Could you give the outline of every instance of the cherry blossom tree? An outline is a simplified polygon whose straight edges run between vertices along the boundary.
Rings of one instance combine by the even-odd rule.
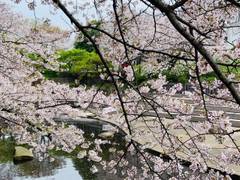
[[[4,5],[0,6],[3,18],[1,20],[1,68],[0,75],[1,89],[1,106],[0,116],[3,122],[7,124],[8,129],[19,143],[27,143],[32,146],[36,155],[40,160],[45,157],[48,149],[56,148],[70,153],[79,146],[85,150],[79,151],[78,158],[86,157],[92,161],[97,162],[112,173],[117,173],[116,166],[127,166],[121,173],[128,179],[187,179],[231,178],[227,175],[236,173],[232,164],[238,166],[240,154],[238,138],[239,129],[234,127],[227,114],[221,110],[211,110],[209,104],[219,107],[225,106],[239,111],[240,98],[239,89],[239,77],[233,72],[239,68],[239,44],[235,42],[229,42],[227,38],[227,30],[235,27],[231,23],[238,13],[240,5],[236,0],[191,0],[169,1],[154,0],[98,1],[79,1],[42,0],[45,5],[53,5],[64,12],[76,29],[80,33],[91,43],[105,68],[101,78],[109,77],[115,89],[111,94],[107,94],[99,89],[93,87],[89,89],[83,86],[72,88],[67,85],[44,79],[41,73],[41,67],[46,67],[50,69],[58,69],[59,65],[55,59],[54,52],[62,48],[62,44],[69,34],[51,26],[42,24],[35,26],[23,18],[20,24],[15,15]],[[126,131],[126,152],[110,150],[119,155],[119,159],[106,162],[100,155],[102,150],[100,145],[106,142],[98,138],[93,142],[86,141],[83,131],[73,126],[58,125],[53,119],[65,113],[68,117],[76,118],[82,115],[82,111],[87,109],[100,119],[112,119],[118,128]],[[188,69],[190,78],[188,83],[192,90],[184,90],[181,83],[171,85],[162,73],[166,69],[176,66],[180,64]],[[140,56],[143,60],[139,63],[146,72],[158,73],[157,78],[151,78],[140,85],[136,83],[136,61]],[[126,157],[128,153],[136,154],[140,160],[141,171],[135,166],[128,166],[129,162]],[[37,61],[29,61],[26,55],[33,52],[42,57]],[[198,114],[204,118],[200,121],[193,122],[195,110],[200,107],[202,111]],[[202,77],[214,72],[215,80],[210,82],[205,81]],[[100,26],[84,23],[96,17],[100,22]],[[98,38],[89,35],[88,30],[97,30],[101,34]],[[152,155],[146,149],[157,149],[163,154],[156,156]],[[192,103],[188,103],[178,98],[179,93],[191,99]],[[35,1],[30,1],[28,7],[33,10],[37,8]],[[42,137],[50,137],[51,141],[47,144],[41,143]],[[77,18],[78,13],[84,14],[85,22]],[[112,63],[116,69],[110,69],[108,61]],[[92,171],[97,173],[97,167],[93,166]],[[94,149],[89,150],[90,144],[94,144]],[[210,145],[214,142],[219,149]],[[138,140],[142,142],[139,146]]]

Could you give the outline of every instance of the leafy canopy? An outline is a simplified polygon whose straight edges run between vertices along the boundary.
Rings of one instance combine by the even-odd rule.
[[[77,74],[85,73],[90,72],[96,72],[101,68],[103,67],[102,63],[98,55],[94,52],[89,52],[83,49],[72,49],[66,51],[62,50],[57,53],[58,55],[58,56],[57,60],[62,63],[61,68],[70,72],[70,73]]]

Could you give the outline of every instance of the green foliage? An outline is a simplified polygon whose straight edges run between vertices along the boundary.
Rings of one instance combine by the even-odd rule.
[[[43,60],[43,59],[40,54],[36,53],[27,53],[26,56],[33,61],[42,60]]]
[[[41,73],[43,74],[46,79],[51,79],[64,78],[68,77],[70,79],[68,80],[73,80],[73,82],[76,77],[77,79],[77,76],[75,76],[72,74],[68,72],[61,72],[55,71],[48,69],[44,69]]]
[[[47,79],[53,79],[59,77],[59,73],[58,72],[46,69],[42,71],[42,73],[45,77]]]
[[[138,85],[142,83],[147,80],[148,80],[149,75],[147,73],[143,68],[141,64],[136,65],[134,66],[135,76],[136,79],[135,80],[136,85]]]
[[[226,66],[219,66],[222,73],[226,75],[226,76],[230,74],[234,74],[237,80],[240,80],[240,67],[231,67],[227,68]],[[210,72],[209,72],[205,74],[201,75],[201,80],[202,80],[206,81],[210,83],[212,82],[216,79],[218,79],[218,78],[214,71]]]
[[[200,79],[203,81],[205,81],[209,83],[213,82],[215,79],[218,79],[215,73],[213,71],[208,73],[207,73],[200,76]]]
[[[220,66],[221,71],[226,75],[231,74],[235,74],[237,80],[238,79],[239,81],[240,77],[240,67],[231,67],[227,68],[226,66]]]
[[[29,52],[24,49],[20,49],[19,51],[18,49],[18,53],[27,58],[31,61],[33,61],[33,63],[31,63],[31,66],[35,67],[37,70],[42,71],[45,69],[44,65],[42,64],[44,63],[47,63],[46,59],[39,54],[40,53],[33,52]],[[39,62],[44,62],[42,63]]]
[[[58,52],[59,58],[58,56],[58,61],[62,63],[61,68],[70,73],[74,75],[78,75],[84,77],[86,76],[91,78],[98,77],[101,70],[102,71],[104,69],[103,65],[98,55],[94,52],[89,52],[85,50],[81,49],[73,49],[71,50],[64,51],[60,51]]]
[[[163,70],[162,73],[162,74],[166,76],[167,81],[171,82],[172,83],[180,83],[184,84],[188,83],[189,77],[189,73],[187,67],[186,67],[183,65],[180,64],[170,69]]]
[[[71,87],[75,87],[79,85],[80,84],[84,84],[88,86],[89,87],[93,86],[93,85],[104,91],[109,92],[113,90],[112,82],[101,80],[99,74],[105,72],[105,68],[100,59],[98,55],[94,52],[89,52],[85,50],[81,49],[70,49],[72,50],[68,50],[64,51],[64,50],[57,52],[58,57],[57,58],[60,64],[60,71],[55,71],[48,69],[43,69],[41,72],[47,80],[48,79],[52,79],[59,82],[68,82]],[[109,69],[113,68],[111,62],[107,62]]]
[[[85,38],[83,41],[79,41],[75,42],[74,47],[77,49],[84,49],[88,51],[89,52],[95,51],[94,50],[94,46],[93,48],[92,44],[90,44]]]

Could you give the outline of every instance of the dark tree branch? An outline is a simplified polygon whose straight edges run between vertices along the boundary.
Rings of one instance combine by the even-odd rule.
[[[240,4],[239,0],[225,0],[229,2],[238,8],[240,8]]]
[[[121,106],[125,120],[126,123],[128,128],[129,134],[132,134],[132,131],[131,126],[128,119],[126,110],[122,99],[120,91],[116,82],[103,56],[95,42],[87,32],[82,25],[78,22],[76,18],[73,17],[73,16],[59,0],[53,0],[53,1],[63,12],[77,28],[78,30],[82,32],[85,37],[91,42],[97,54],[98,54],[101,61],[106,69],[107,72],[110,77],[111,77],[112,81],[117,93]]]
[[[136,50],[140,51],[144,53],[154,53],[159,54],[172,58],[188,61],[194,61],[194,59],[189,58],[182,56],[170,54],[166,52],[158,50],[152,49],[146,49],[140,48],[130,44],[127,42],[125,42],[125,45]],[[98,31],[106,35],[112,39],[122,44],[124,44],[124,42],[122,40],[115,37],[106,31],[98,28],[97,27],[89,26],[83,26],[84,29],[93,29]]]
[[[233,97],[236,101],[236,103],[240,105],[240,96],[238,92],[231,81],[229,81],[226,77],[221,71],[218,66],[214,61],[213,57],[211,55],[206,49],[201,42],[200,42],[191,35],[181,24],[177,19],[176,15],[175,15],[174,11],[171,10],[171,8],[160,0],[147,0],[151,3],[157,7],[161,12],[165,13],[169,20],[175,28],[184,38],[188,40],[188,41],[193,47],[197,49],[199,53],[203,56],[212,68],[218,77],[228,89]]]

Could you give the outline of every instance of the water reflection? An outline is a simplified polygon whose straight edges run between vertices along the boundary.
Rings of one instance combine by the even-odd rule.
[[[80,159],[74,158],[77,156],[70,156],[64,153],[53,153],[52,157],[55,158],[53,162],[50,157],[41,162],[35,159],[34,160],[15,165],[13,162],[14,147],[15,145],[13,141],[9,140],[1,141],[0,139],[0,180],[103,180],[118,180],[123,179],[118,175],[109,175],[108,172],[101,169],[99,164],[94,164],[97,165],[99,170],[98,173],[94,174],[91,173],[90,169],[93,164],[94,163],[89,161],[86,159]],[[111,141],[121,143],[117,145],[109,144],[103,145],[103,153],[102,155],[105,160],[113,158],[113,153],[109,153],[109,148],[114,146],[117,149],[122,149],[125,143],[121,139],[121,138],[117,136]],[[100,128],[85,126],[83,127],[79,125],[77,126],[81,128],[87,133],[85,135],[89,137],[89,133],[95,133],[96,137],[101,131],[101,126]],[[92,139],[87,139],[90,141]]]
[[[64,157],[55,157],[55,161],[51,162],[47,159],[41,162],[35,160],[16,165],[12,162],[4,163],[0,164],[0,179],[9,180],[32,180],[30,179],[39,180],[55,180],[77,179],[81,180],[82,178],[81,176],[75,168],[72,159]]]
[[[0,162],[0,180],[98,180],[102,179],[107,180],[111,180],[113,179],[115,180],[122,179],[117,176],[111,175],[111,176],[105,171],[103,171],[99,166],[99,171],[97,174],[93,174],[89,171],[92,165],[92,162],[90,162],[86,159],[82,159],[80,160],[76,158],[71,158],[63,156],[54,156],[55,160],[52,162],[48,159],[43,160],[45,161],[40,162],[35,159],[34,160],[15,165],[12,161],[4,162]],[[4,155],[0,151],[0,156]]]

